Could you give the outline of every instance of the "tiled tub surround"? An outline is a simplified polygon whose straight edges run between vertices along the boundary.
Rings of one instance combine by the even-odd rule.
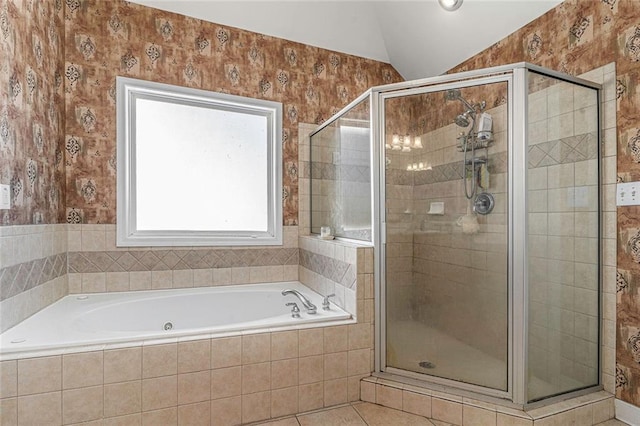
[[[124,248],[115,246],[115,225],[69,225],[69,293],[83,293],[159,289],[286,281],[298,280],[298,226],[287,226],[283,228],[284,246],[262,247],[192,247],[179,248],[157,247]]]
[[[0,332],[9,328],[62,297],[68,293],[67,276],[67,224],[0,227]]]
[[[0,362],[0,424],[72,424],[102,419],[106,425],[147,424],[151,425],[188,424],[234,425],[303,412],[359,399],[360,379],[370,374],[370,335],[359,325],[344,326],[275,332],[131,347]]]

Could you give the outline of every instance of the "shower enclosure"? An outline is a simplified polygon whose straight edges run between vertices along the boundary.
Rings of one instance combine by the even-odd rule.
[[[370,210],[372,239],[376,256],[376,346],[375,375],[465,395],[471,394],[526,407],[600,388],[600,201],[599,84],[524,63],[389,85],[374,87],[316,130],[311,137],[312,232],[327,224],[344,228],[327,218],[364,216]],[[367,186],[351,187],[350,204],[318,190],[343,186],[349,176],[340,165],[350,141],[341,126],[352,126],[357,117],[360,138],[368,137],[367,150],[359,139],[360,161],[365,151],[371,165]],[[314,153],[334,165],[329,185],[314,160]],[[336,235],[368,240],[368,232],[355,235]],[[360,227],[369,225],[366,220],[359,220]],[[331,147],[324,154],[319,147]]]

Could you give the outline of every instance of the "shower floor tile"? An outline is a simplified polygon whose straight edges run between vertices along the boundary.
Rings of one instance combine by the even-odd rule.
[[[254,426],[454,426],[448,423],[431,419],[370,403],[364,402],[357,402],[347,405],[329,408],[318,411],[266,422]],[[595,426],[627,426],[627,424],[614,419],[601,423]]]

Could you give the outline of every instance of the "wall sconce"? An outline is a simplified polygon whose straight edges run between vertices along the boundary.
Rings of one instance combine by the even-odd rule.
[[[392,147],[391,145],[392,150],[401,150],[402,148],[401,144],[400,143],[400,139],[399,135],[395,134],[394,134],[392,138]]]
[[[420,163],[414,163],[407,165],[407,171],[419,171],[432,170],[432,167],[422,162],[418,162]]]
[[[396,151],[409,152],[413,149],[422,149],[423,147],[420,136],[413,137],[413,143],[411,136],[407,134],[403,137],[393,133],[391,144],[385,143],[385,149],[390,149]]]

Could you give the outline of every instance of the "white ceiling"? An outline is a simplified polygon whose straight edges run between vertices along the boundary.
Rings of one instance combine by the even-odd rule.
[[[228,26],[236,27],[332,50],[369,58],[389,63],[407,80],[439,75],[508,35],[557,5],[561,0],[465,0],[461,8],[454,12],[447,12],[440,8],[436,0],[370,0],[366,1],[310,0],[260,1],[188,0],[130,0],[137,3],[190,16]]]

